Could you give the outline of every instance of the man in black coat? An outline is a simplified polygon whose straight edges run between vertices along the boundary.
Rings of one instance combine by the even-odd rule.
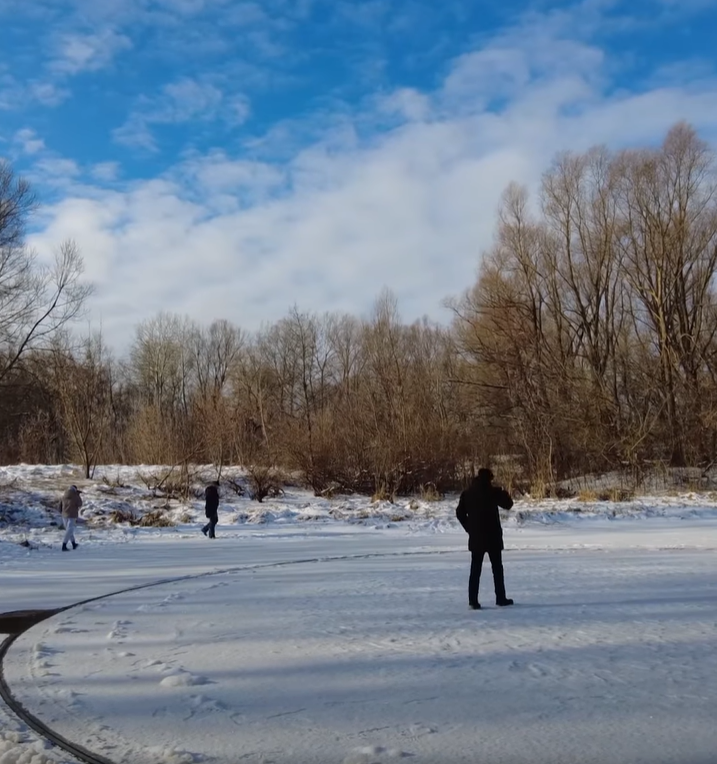
[[[469,488],[462,492],[456,512],[456,517],[469,535],[469,550],[472,555],[469,583],[469,606],[473,609],[480,609],[478,598],[480,576],[484,555],[488,553],[492,568],[497,606],[513,605],[513,600],[506,597],[502,560],[503,538],[498,507],[509,509],[514,505],[512,499],[507,491],[492,484],[494,475],[488,468],[481,468]]]
[[[205,490],[205,514],[209,521],[202,529],[203,534],[211,538],[215,538],[215,529],[218,522],[219,488],[218,483],[211,483]]]

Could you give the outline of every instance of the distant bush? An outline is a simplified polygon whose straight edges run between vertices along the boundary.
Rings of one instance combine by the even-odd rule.
[[[116,509],[111,512],[109,516],[109,520],[114,523],[126,523],[133,524],[135,520],[134,514],[131,510],[127,509]]]
[[[624,487],[614,487],[598,492],[598,498],[600,501],[623,502],[634,499],[634,491]]]
[[[131,509],[114,509],[109,516],[109,520],[114,523],[126,523],[132,526],[147,527],[172,527],[176,525],[174,521],[167,517],[163,509],[155,509],[146,513],[138,518]],[[187,514],[182,517],[182,522],[191,522],[192,518]]]
[[[159,510],[155,510],[147,513],[136,523],[132,523],[143,527],[171,527],[176,526],[174,522]]]
[[[194,484],[200,475],[197,470],[191,470],[186,463],[178,467],[173,467],[157,472],[144,473],[138,472],[137,477],[154,496],[185,502],[194,495]]]
[[[389,489],[389,487],[385,483],[381,483],[378,487],[374,493],[371,498],[371,502],[374,503],[381,501],[387,501],[394,504],[395,498],[395,493]]]
[[[283,493],[282,486],[283,481],[281,472],[275,468],[262,465],[252,465],[247,469],[250,494],[251,499],[261,503],[265,497],[275,497]]]
[[[237,479],[232,478],[228,478],[225,482],[228,487],[238,496],[244,496],[246,492],[245,487],[242,482]]]
[[[119,471],[118,471],[117,475],[111,479],[104,473],[102,477],[102,482],[110,488],[116,489],[119,488],[128,488],[129,486],[125,484],[120,480]]]
[[[598,501],[598,495],[596,491],[591,489],[581,489],[578,493],[577,497],[579,501],[584,502],[594,502]]]
[[[437,490],[436,486],[432,483],[429,483],[422,486],[420,490],[420,500],[427,502],[434,502],[441,501],[444,497],[442,493]]]

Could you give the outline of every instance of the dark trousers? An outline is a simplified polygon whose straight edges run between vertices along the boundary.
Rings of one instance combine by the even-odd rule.
[[[206,532],[209,538],[215,538],[215,529],[218,522],[218,515],[208,517],[208,523],[202,528],[203,532]]]
[[[482,565],[485,553],[488,553],[492,568],[496,601],[501,601],[506,599],[504,576],[502,561],[502,553],[500,549],[487,549],[489,550],[476,551],[472,552],[471,564],[469,580],[469,603],[472,604],[478,603],[478,597],[481,572]]]

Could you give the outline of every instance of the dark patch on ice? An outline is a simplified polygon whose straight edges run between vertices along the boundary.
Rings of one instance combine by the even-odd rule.
[[[0,613],[0,634],[9,634],[13,635],[20,634],[40,622],[60,612],[63,609],[43,609],[39,610],[23,610]]]

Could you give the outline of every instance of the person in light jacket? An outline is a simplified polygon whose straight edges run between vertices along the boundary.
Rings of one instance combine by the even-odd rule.
[[[62,511],[62,515],[65,527],[65,534],[62,545],[62,551],[68,551],[67,543],[72,542],[72,548],[76,549],[78,545],[75,539],[74,533],[79,512],[82,505],[82,500],[81,493],[75,485],[71,485],[63,494],[61,505]]]
[[[473,609],[480,609],[478,598],[479,586],[482,564],[485,554],[489,555],[493,574],[496,603],[499,607],[513,605],[513,600],[506,597],[502,559],[503,535],[500,521],[499,508],[510,509],[513,505],[513,501],[508,492],[492,483],[494,475],[490,469],[481,468],[471,484],[461,495],[456,512],[457,519],[469,536],[469,550],[472,556],[468,590],[469,606]]]

